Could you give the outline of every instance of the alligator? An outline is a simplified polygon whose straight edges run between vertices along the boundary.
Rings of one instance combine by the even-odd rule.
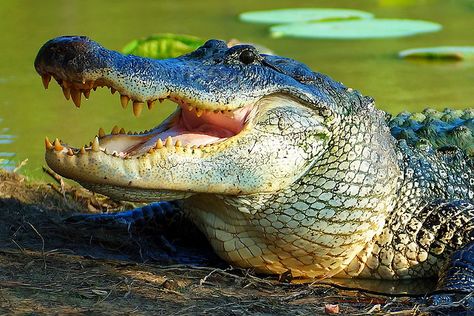
[[[123,54],[107,49],[84,36],[65,36],[49,40],[40,50],[34,63],[46,89],[53,77],[62,88],[65,97],[79,107],[82,95],[88,99],[92,88],[106,87],[119,92],[123,108],[132,100],[133,115],[140,115],[145,105],[152,109],[156,101],[171,100],[177,104],[177,110],[155,128],[142,132],[128,133],[116,127],[107,135],[102,128],[87,147],[75,148],[57,139],[45,142],[47,164],[60,175],[74,180],[90,190],[121,200],[153,202],[161,208],[182,213],[203,232],[217,255],[232,265],[267,274],[291,273],[294,278],[365,278],[393,280],[438,277],[437,291],[474,292],[474,161],[473,157],[474,109],[437,111],[429,110],[414,114],[405,113],[392,117],[374,107],[374,100],[292,59],[259,53],[252,45],[239,45],[228,48],[224,41],[210,40],[193,52],[176,58],[158,60]]]

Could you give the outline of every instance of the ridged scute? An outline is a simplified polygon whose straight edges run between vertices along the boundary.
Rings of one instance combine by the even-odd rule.
[[[448,147],[456,147],[466,152],[469,157],[474,157],[474,109],[459,110],[446,109],[443,111],[438,111],[431,109],[427,109],[420,113],[415,113],[403,112],[396,116],[389,119],[388,122],[392,135],[397,139],[405,139],[408,145],[417,147],[428,144],[432,146],[436,149],[442,149]]]

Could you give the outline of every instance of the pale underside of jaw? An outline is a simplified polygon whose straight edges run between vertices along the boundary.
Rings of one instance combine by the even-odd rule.
[[[165,98],[178,104],[178,110],[161,124],[153,129],[141,132],[127,132],[122,128],[114,127],[110,134],[106,134],[101,127],[89,146],[77,148],[66,145],[57,139],[52,144],[47,137],[45,143],[46,149],[66,153],[70,156],[85,154],[87,152],[102,152],[108,155],[125,159],[137,157],[163,149],[167,150],[174,149],[179,152],[193,153],[219,144],[241,132],[249,121],[254,105],[250,104],[235,110],[216,109],[208,110],[194,104],[187,99],[181,98],[175,94],[171,94]],[[76,106],[80,107],[80,94],[82,93],[89,99],[90,90],[104,85],[100,83],[90,83],[80,84],[57,80],[63,90],[66,99],[72,98]],[[138,117],[142,111],[143,103],[133,101],[133,114]],[[126,108],[130,98],[121,94],[121,107]],[[50,78],[43,77],[43,84],[47,89]],[[147,102],[149,110],[154,105],[154,101]],[[111,88],[112,95],[116,89]],[[79,90],[79,97],[76,95]]]

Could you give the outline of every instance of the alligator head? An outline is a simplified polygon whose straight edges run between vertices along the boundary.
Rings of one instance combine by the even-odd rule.
[[[191,197],[195,221],[207,235],[219,255],[240,266],[250,266],[265,272],[280,273],[292,268],[294,275],[316,276],[333,274],[345,267],[382,227],[386,213],[390,211],[392,194],[395,189],[396,177],[388,177],[397,167],[396,156],[382,113],[372,107],[372,100],[291,59],[261,54],[252,46],[242,45],[229,48],[223,41],[211,40],[194,52],[174,59],[156,60],[124,55],[107,49],[85,37],[60,37],[47,42],[38,53],[35,66],[46,87],[53,76],[67,96],[79,107],[82,93],[87,98],[92,88],[104,86],[119,92],[123,108],[133,99],[133,113],[138,116],[146,103],[151,108],[157,100],[169,99],[177,104],[177,109],[170,117],[150,131],[130,135],[116,129],[107,135],[101,130],[88,147],[78,148],[70,147],[56,139],[53,143],[46,139],[46,161],[54,171],[93,190],[119,199],[145,201]],[[295,253],[306,258],[296,262]]]
[[[304,65],[279,57],[259,55],[254,47],[245,45],[228,48],[223,41],[211,40],[193,53],[174,59],[156,60],[124,55],[106,49],[85,37],[60,37],[47,42],[41,49],[35,61],[36,68],[46,85],[52,76],[61,85],[67,99],[71,98],[80,107],[81,94],[88,98],[91,90],[103,85],[119,92],[122,106],[126,107],[129,100],[133,100],[133,113],[139,116],[145,103],[151,108],[155,101],[169,99],[177,103],[177,111],[152,130],[133,135],[115,130],[108,136],[101,129],[90,146],[85,148],[74,148],[58,142],[54,144],[47,142],[46,160],[50,167],[63,176],[74,179],[85,186],[121,199],[140,200],[156,200],[161,196],[179,196],[197,192],[231,194],[246,194],[276,191],[287,186],[305,172],[329,138],[328,120],[331,115],[331,99],[321,90],[311,89],[300,81],[312,74]],[[319,76],[321,83],[328,79]],[[305,128],[303,135],[300,126]]]

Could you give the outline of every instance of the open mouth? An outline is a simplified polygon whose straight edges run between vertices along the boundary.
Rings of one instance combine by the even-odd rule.
[[[243,131],[251,118],[254,107],[250,104],[235,110],[219,109],[205,109],[201,103],[194,103],[188,98],[171,93],[156,100],[148,100],[146,103],[149,109],[153,107],[156,101],[162,102],[166,98],[178,104],[177,110],[161,124],[150,130],[139,132],[127,132],[122,128],[115,126],[109,135],[101,127],[89,146],[78,148],[71,147],[61,142],[57,139],[52,143],[46,138],[45,143],[46,149],[66,153],[70,156],[84,154],[91,151],[96,152],[102,152],[108,155],[125,159],[140,156],[162,150],[193,154],[212,150],[212,147],[222,143],[237,135]],[[62,88],[64,95],[67,100],[71,99],[77,107],[80,107],[82,94],[88,100],[91,91],[99,87],[109,87],[113,95],[117,90],[109,83],[100,79],[95,81],[81,82],[73,82],[55,78]],[[132,100],[133,114],[139,117],[146,102]],[[124,94],[120,94],[121,107],[127,108],[131,98]],[[51,78],[51,74],[42,74],[43,85],[47,89]]]

